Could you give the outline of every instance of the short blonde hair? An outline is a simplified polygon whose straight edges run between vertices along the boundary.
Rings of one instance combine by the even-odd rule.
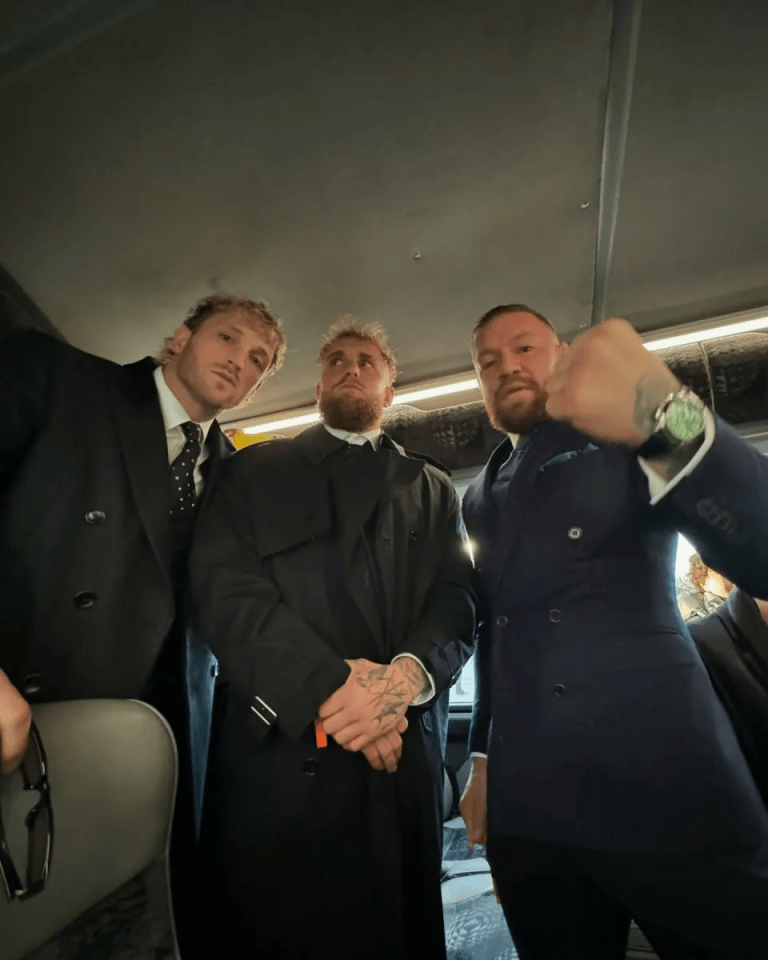
[[[272,334],[277,344],[276,351],[268,368],[264,375],[264,380],[281,368],[285,360],[287,345],[280,318],[272,312],[266,303],[253,301],[247,298],[230,295],[216,294],[200,300],[189,312],[183,324],[195,333],[209,317],[224,313],[241,311]],[[172,344],[174,340],[170,337],[165,339],[163,349],[156,359],[159,364],[164,365],[175,353]]]
[[[349,338],[364,341],[370,341],[378,348],[383,357],[389,373],[389,386],[395,382],[397,373],[395,356],[388,343],[388,338],[385,330],[379,323],[362,321],[352,315],[348,314],[340,317],[330,326],[324,337],[324,342],[318,356],[318,363],[322,363],[334,344],[341,339]]]

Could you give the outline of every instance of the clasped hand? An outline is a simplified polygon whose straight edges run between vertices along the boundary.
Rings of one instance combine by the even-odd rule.
[[[320,706],[318,715],[327,734],[346,749],[355,752],[363,752],[372,767],[394,772],[402,752],[402,735],[408,724],[405,714],[410,703],[423,688],[426,678],[423,670],[416,661],[406,658],[387,666],[363,659],[344,661],[352,668],[346,683]]]

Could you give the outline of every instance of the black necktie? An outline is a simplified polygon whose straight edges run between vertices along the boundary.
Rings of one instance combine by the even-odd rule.
[[[186,439],[183,449],[171,465],[172,495],[171,517],[182,517],[193,513],[196,505],[196,496],[194,478],[194,469],[201,452],[202,431],[199,425],[188,421],[180,425]]]
[[[521,437],[509,457],[500,467],[491,487],[491,495],[498,511],[502,511],[509,486],[518,468],[527,447],[527,438]]]

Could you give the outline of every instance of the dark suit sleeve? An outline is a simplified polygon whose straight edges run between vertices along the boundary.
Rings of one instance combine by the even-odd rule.
[[[724,575],[746,593],[759,598],[768,597],[768,460],[746,442],[719,417],[715,417],[715,437],[712,445],[696,468],[660,502],[670,513],[672,523],[695,547],[706,564]]]
[[[475,693],[469,735],[469,753],[479,753],[487,756],[492,718],[491,701],[491,629],[488,623],[481,620],[478,626],[475,656],[473,664],[475,673]]]
[[[46,421],[50,399],[52,359],[58,343],[51,338],[38,332],[26,332],[14,335],[0,343],[0,494],[6,489],[19,465],[39,435]]]
[[[482,605],[478,603],[476,640],[473,664],[475,679],[475,692],[468,740],[470,753],[479,753],[487,756],[492,718],[491,701],[491,627]],[[473,569],[473,581],[477,582],[477,573]],[[476,589],[478,596],[480,591]]]
[[[253,461],[239,454],[223,464],[220,477],[196,529],[190,569],[194,617],[219,662],[222,678],[232,683],[248,701],[256,719],[255,730],[264,736],[275,722],[290,737],[297,740],[316,717],[318,707],[346,681],[351,669],[295,612],[284,603],[274,582],[267,576],[253,536],[258,512],[269,509],[269,503],[258,502],[253,475]]]
[[[442,496],[435,508],[440,511],[435,528],[440,531],[439,541],[432,546],[440,558],[438,568],[421,614],[399,653],[408,653],[418,657],[434,679],[436,698],[455,681],[462,667],[473,653],[475,617],[475,596],[472,584],[472,564],[461,533],[459,500],[452,486],[446,482],[443,486]]]

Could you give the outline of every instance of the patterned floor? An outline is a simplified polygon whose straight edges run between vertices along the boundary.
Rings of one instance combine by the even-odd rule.
[[[444,824],[443,865],[448,874],[442,885],[444,918],[448,960],[518,960],[518,955],[506,925],[501,908],[496,902],[482,847],[472,852],[468,850],[463,822],[458,818]],[[626,960],[659,960],[641,932],[632,925]]]

